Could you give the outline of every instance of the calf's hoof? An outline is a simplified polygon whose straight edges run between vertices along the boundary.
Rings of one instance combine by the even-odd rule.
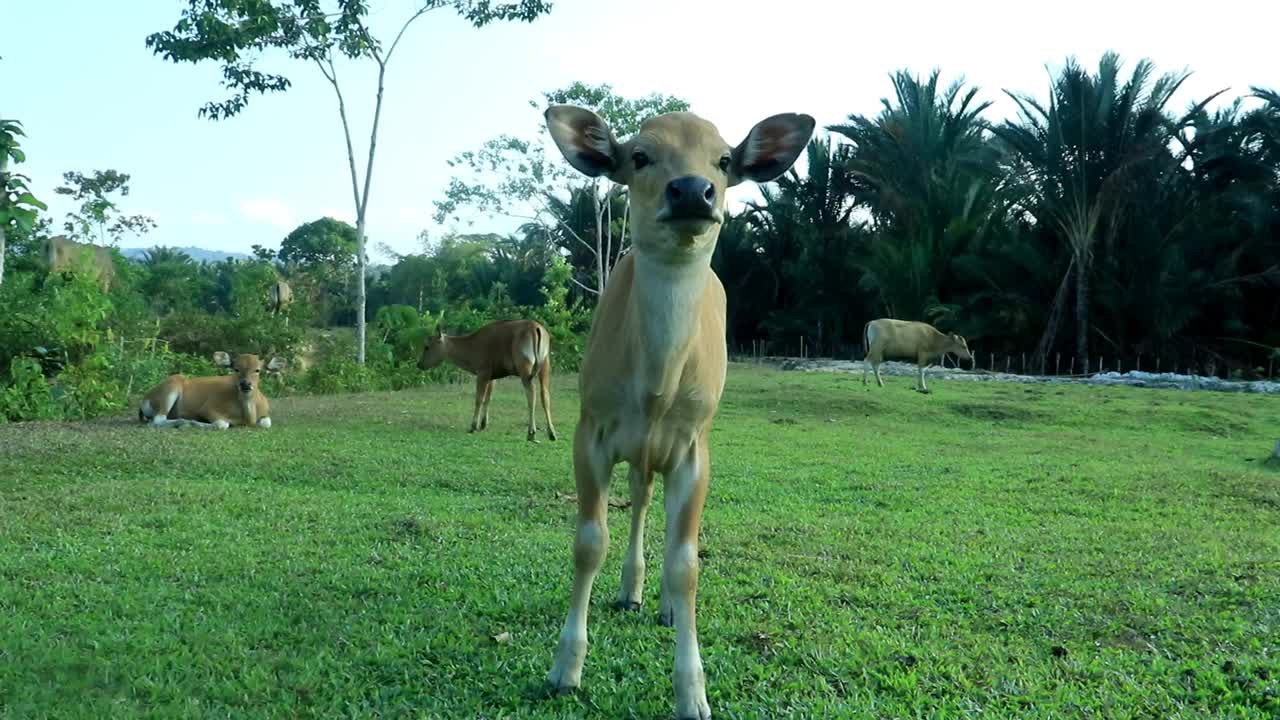
[[[641,608],[641,603],[637,601],[625,600],[618,600],[613,604],[614,610],[625,612],[638,612]]]
[[[548,431],[548,436],[551,441],[555,441],[558,439],[556,433],[553,428]]]
[[[527,441],[533,443],[538,443],[536,436],[536,431],[531,430],[527,434]]]
[[[669,608],[661,608],[658,614],[658,625],[665,627],[674,627],[674,620],[673,611]]]

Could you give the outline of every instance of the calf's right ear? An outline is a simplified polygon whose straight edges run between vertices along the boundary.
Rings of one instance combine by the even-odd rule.
[[[283,358],[278,356],[271,359],[266,366],[266,371],[277,373],[284,369],[287,365],[287,361]]]
[[[568,162],[576,169],[590,177],[606,176],[614,179],[620,167],[619,145],[607,123],[591,111],[571,105],[552,105],[544,114],[550,135]]]
[[[222,351],[218,351],[213,354],[212,360],[215,366],[222,367],[231,367],[232,363],[231,356],[227,353]]]

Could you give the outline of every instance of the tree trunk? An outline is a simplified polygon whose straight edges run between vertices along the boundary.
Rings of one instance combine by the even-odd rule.
[[[366,335],[367,331],[366,314],[366,270],[365,231],[366,225],[363,211],[357,219],[357,267],[358,265],[356,316],[357,324],[357,363],[364,365],[366,358]],[[368,176],[366,175],[365,183],[368,188]]]
[[[1075,260],[1072,260],[1065,272],[1058,289],[1055,294],[1045,329],[1033,355],[1033,366],[1038,362],[1042,368],[1047,361],[1047,355],[1056,344],[1058,332],[1067,302],[1067,295]]]
[[[604,213],[605,211],[605,253],[604,260],[605,276],[604,281],[601,286],[601,291],[607,284],[612,268],[611,260],[612,256],[612,215],[611,211],[612,203],[611,193],[606,191]]]
[[[595,251],[597,263],[597,291],[602,297],[606,280],[605,269],[605,259],[603,255],[602,212],[598,191],[593,187],[593,202],[595,233]]]
[[[7,152],[0,152],[0,193],[6,192],[8,177],[8,167],[9,157]],[[0,224],[0,285],[2,285],[4,280],[5,263],[6,255],[6,238],[4,225]]]
[[[1083,367],[1088,367],[1089,313],[1089,263],[1087,257],[1081,256],[1076,259],[1076,349],[1077,355]]]

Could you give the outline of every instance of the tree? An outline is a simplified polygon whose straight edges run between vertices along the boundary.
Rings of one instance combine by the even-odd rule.
[[[935,70],[925,82],[903,70],[893,75],[894,100],[882,99],[883,109],[875,118],[852,115],[847,123],[828,128],[849,142],[845,164],[850,191],[858,205],[870,211],[872,239],[861,259],[864,286],[877,292],[889,317],[920,321],[945,313],[945,297],[952,274],[951,260],[988,228],[998,173],[998,154],[987,135],[987,125],[981,116],[991,103],[977,101],[977,87],[965,88],[962,78],[944,89],[939,87],[940,72]]]
[[[146,251],[140,263],[143,273],[140,286],[146,299],[158,312],[167,313],[184,309],[199,309],[205,306],[204,300],[212,290],[212,280],[188,254],[180,250],[159,246]]]
[[[536,141],[505,135],[485,142],[479,150],[464,152],[449,162],[462,173],[451,179],[443,199],[436,202],[435,222],[460,221],[460,211],[467,208],[489,216],[502,216],[540,225],[561,238],[562,248],[585,252],[590,264],[589,279],[571,278],[582,290],[596,296],[602,293],[614,264],[626,252],[628,203],[624,188],[604,179],[584,180],[563,162],[558,152],[547,153],[547,132],[540,113],[550,104],[574,104],[595,111],[621,139],[636,134],[645,119],[668,112],[687,111],[690,104],[682,99],[655,93],[631,100],[615,93],[609,84],[593,85],[576,82],[564,88],[543,93],[543,97],[528,104],[538,112]],[[588,201],[590,223],[585,227],[573,221],[582,199]]]
[[[549,0],[520,0],[503,4],[484,0],[420,0],[417,10],[405,20],[389,45],[384,45],[368,27],[369,6],[362,0],[338,0],[335,8],[326,9],[323,0],[190,0],[173,30],[147,36],[147,47],[171,62],[198,62],[212,60],[222,65],[223,85],[233,92],[228,99],[208,102],[199,113],[216,121],[241,113],[252,94],[285,91],[291,83],[285,75],[258,70],[255,64],[265,50],[283,50],[290,58],[315,65],[334,90],[343,130],[356,219],[357,291],[357,361],[364,364],[366,339],[366,215],[388,65],[409,27],[425,14],[438,9],[451,9],[478,28],[498,20],[531,22],[552,9]],[[338,57],[374,63],[378,71],[363,181],[359,177],[345,99],[335,61]]]
[[[69,235],[101,245],[116,244],[128,233],[142,235],[155,228],[157,223],[146,215],[123,215],[112,195],[128,196],[130,175],[112,169],[95,171],[90,175],[72,171],[63,174],[64,185],[55,188],[54,192],[80,202],[78,210],[67,214],[63,227]]]
[[[1120,81],[1121,60],[1115,53],[1104,54],[1095,76],[1070,58],[1051,83],[1047,107],[1029,95],[1005,91],[1019,105],[1018,121],[1007,121],[994,130],[1011,150],[1008,174],[1019,209],[1034,218],[1037,223],[1052,228],[1070,246],[1075,285],[1076,356],[1083,369],[1089,367],[1090,311],[1090,282],[1096,245],[1109,243],[1120,229],[1125,208],[1137,199],[1129,181],[1168,151],[1174,127],[1164,110],[1189,73],[1169,73],[1153,80],[1155,66],[1148,60],[1139,61],[1127,82]],[[1057,321],[1052,318],[1036,350],[1042,357],[1053,344]]]
[[[28,191],[26,176],[8,171],[10,163],[17,164],[25,161],[25,155],[19,146],[18,138],[25,136],[19,121],[0,119],[0,284],[3,284],[6,258],[6,240],[8,233],[16,230],[24,234],[30,234],[34,228],[38,211],[47,209],[46,205]]]
[[[297,266],[310,272],[336,272],[344,274],[355,261],[357,246],[357,229],[346,223],[329,217],[325,217],[296,227],[282,242],[277,258],[287,266]]]

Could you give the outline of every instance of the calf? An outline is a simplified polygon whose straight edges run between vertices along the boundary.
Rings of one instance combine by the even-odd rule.
[[[242,354],[233,360],[226,352],[216,352],[213,357],[215,365],[233,369],[235,374],[210,377],[188,378],[179,374],[171,375],[149,392],[140,403],[138,417],[141,422],[148,422],[155,427],[175,427],[192,426],[210,429],[226,429],[232,425],[270,427],[271,423],[268,399],[259,390],[261,371],[277,372],[285,366],[285,361],[277,356],[264,366],[256,355]]]
[[[756,125],[736,148],[727,144],[713,124],[690,113],[669,113],[646,120],[637,135],[625,142],[616,140],[607,124],[591,111],[571,106],[554,106],[545,113],[549,132],[569,164],[590,177],[604,176],[629,187],[633,233],[632,251],[618,263],[596,307],[580,377],[581,415],[575,434],[573,461],[578,503],[572,594],[548,681],[561,692],[579,686],[587,647],[587,615],[592,584],[608,549],[607,498],[612,468],[627,460],[632,507],[631,528],[616,607],[629,610],[640,608],[644,575],[643,531],[655,471],[665,476],[666,530],[659,621],[676,629],[673,679],[676,718],[710,718],[696,630],[695,605],[699,571],[697,550],[700,519],[710,479],[709,431],[725,384],[726,362],[726,291],[709,265],[725,215],[725,190],[745,180],[767,182],[786,172],[806,145],[815,125],[812,117],[794,114],[775,115]]]
[[[536,442],[535,398],[534,381],[538,382],[549,439],[554,441],[557,437],[551,418],[549,391],[550,377],[550,340],[548,332],[540,323],[530,320],[516,320],[491,323],[468,335],[452,336],[443,334],[439,323],[434,336],[427,339],[419,360],[419,368],[429,370],[447,360],[476,376],[475,408],[469,432],[487,429],[488,413],[494,381],[510,376],[519,376],[525,388],[528,406],[528,441]]]
[[[879,387],[884,385],[879,370],[880,364],[887,359],[916,360],[918,367],[918,391],[924,393],[930,392],[925,383],[924,370],[947,353],[953,353],[963,360],[973,360],[964,337],[956,334],[944,334],[927,323],[889,319],[878,319],[868,322],[864,327],[864,339],[867,350],[864,360],[863,385],[867,384],[868,364],[874,373]]]

